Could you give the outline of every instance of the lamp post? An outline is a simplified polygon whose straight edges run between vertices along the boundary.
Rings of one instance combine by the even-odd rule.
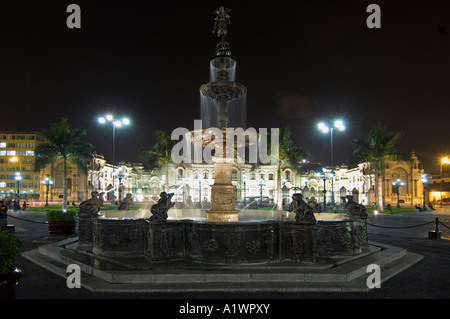
[[[400,208],[399,196],[399,192],[400,186],[404,186],[405,184],[400,178],[396,178],[398,179],[392,183],[392,185],[397,187],[397,208]]]
[[[101,118],[100,116],[97,121],[101,124],[111,123],[112,127],[112,142],[113,172],[113,189],[111,199],[111,205],[115,205],[115,133],[116,127],[119,128],[123,126],[126,126],[130,124],[130,122],[128,118],[123,118],[120,120],[115,120],[113,115],[109,114]]]
[[[426,205],[426,197],[425,199],[426,191],[426,185],[428,182],[428,178],[427,180],[426,174],[422,174],[421,176],[421,180],[423,185],[423,206],[422,210],[425,211],[427,210]]]
[[[331,159],[331,167],[335,166],[334,165],[333,150],[333,133],[335,128],[339,131],[344,131],[346,127],[345,126],[343,121],[341,120],[337,120],[332,124],[334,125],[328,125],[328,124],[324,122],[320,122],[318,125],[319,130],[326,134],[326,133],[330,132],[330,139]]]
[[[18,210],[20,210],[20,202],[19,204],[20,198],[20,182],[22,178],[20,174],[20,172],[16,172],[15,180],[17,181],[17,200]]]
[[[52,186],[53,182],[48,176],[46,177],[45,178],[45,179],[41,181],[42,184],[46,186],[46,203],[45,205],[47,208],[48,204],[48,200],[49,188],[51,184]]]
[[[202,182],[201,180],[202,176],[203,175],[199,174],[199,206],[202,210],[203,206],[202,201],[202,192],[201,188],[202,186]]]
[[[322,169],[323,175],[319,172],[317,172],[316,175],[318,178],[322,176],[323,182],[323,206],[324,204],[323,211],[326,212],[327,212],[326,197],[326,168],[324,168]]]
[[[334,191],[334,181],[335,173],[332,169],[332,171],[330,171],[329,175],[331,179],[331,205],[333,209],[334,212],[336,212],[335,200]]]
[[[260,206],[262,207],[263,191],[262,192],[263,187],[266,184],[264,179],[263,176],[261,176],[259,181],[260,191]]]
[[[333,169],[334,168],[333,139],[333,133],[335,128],[339,131],[344,131],[346,127],[345,126],[343,121],[339,119],[334,121],[333,125],[328,125],[328,124],[324,122],[320,122],[318,125],[319,130],[324,133],[326,134],[326,133],[330,132],[330,140],[331,160],[331,168]],[[333,170],[330,173],[331,181],[331,190],[332,194],[331,202],[333,209],[334,212],[335,210],[334,187],[334,172]]]
[[[450,159],[447,157],[442,157],[440,163],[440,173],[441,183],[440,200],[440,207],[442,207],[443,206],[442,201],[443,184],[444,182],[442,168],[443,168],[443,164],[448,164],[450,163]]]
[[[243,205],[245,209],[246,201],[246,174],[245,172],[241,175],[243,175],[244,193],[244,196]]]

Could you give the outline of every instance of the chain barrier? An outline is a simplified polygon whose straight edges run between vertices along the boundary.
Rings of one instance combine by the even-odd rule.
[[[449,227],[443,223],[436,217],[434,221],[424,223],[416,225],[408,226],[397,226],[399,227],[391,226],[387,226],[375,225],[367,222],[366,224],[370,226],[382,228],[393,229],[403,229],[419,227],[431,224],[435,224],[435,232],[439,232],[439,226],[441,225],[448,229],[450,229],[450,227]]]
[[[450,227],[446,225],[440,221],[438,219],[438,225],[441,225],[445,227],[450,230]]]
[[[412,228],[419,227],[427,225],[434,223],[436,222],[434,221],[430,221],[432,222],[427,222],[422,224],[410,226],[400,226],[396,227],[392,226],[387,226],[375,225],[367,222],[367,226],[368,225],[375,227],[383,228],[394,229],[401,229]]]
[[[372,224],[368,222],[366,224],[373,227],[383,228],[390,229],[403,229],[414,228],[432,224],[434,223],[437,230],[438,228],[439,230],[439,225],[441,225],[448,229],[450,229],[450,227],[446,225],[442,222],[436,217],[437,218],[433,221],[428,222],[416,225],[408,226],[385,226]],[[42,224],[47,224],[47,222],[42,222],[25,219],[10,215],[8,215],[8,217],[16,219],[33,223]]]

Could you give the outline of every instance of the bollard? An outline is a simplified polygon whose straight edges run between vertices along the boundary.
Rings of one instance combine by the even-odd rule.
[[[428,234],[428,238],[431,239],[440,240],[441,238],[441,232],[439,230],[439,220],[436,216],[435,221],[435,230],[433,231],[429,231]]]

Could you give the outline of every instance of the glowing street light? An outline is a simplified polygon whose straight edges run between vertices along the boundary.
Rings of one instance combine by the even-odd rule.
[[[399,178],[397,178],[397,180],[393,182],[392,181],[392,185],[397,187],[397,208],[400,208],[399,194],[400,186],[404,186],[406,184]]]
[[[427,174],[426,175],[425,173],[421,175],[421,181],[423,185],[423,206],[422,210],[425,211],[427,210],[426,205],[426,197],[425,199],[426,193],[426,184],[428,183]]]
[[[335,128],[339,131],[344,131],[346,128],[344,123],[343,120],[339,119],[334,121],[333,125],[330,125],[324,122],[320,122],[318,125],[319,130],[326,135],[329,131],[330,133],[330,138],[331,160],[331,167],[332,171],[328,174],[331,178],[331,182],[332,194],[331,203],[334,211],[335,209],[334,188],[334,174],[333,167],[334,169],[333,146],[333,133]]]
[[[330,131],[331,147],[331,164],[332,168],[334,166],[333,153],[333,132],[335,128],[339,131],[344,131],[346,127],[345,126],[343,121],[339,119],[339,120],[334,121],[333,125],[330,125],[324,122],[320,122],[318,125],[319,130],[323,133],[326,134]]]
[[[112,165],[113,163],[113,189],[111,201],[111,205],[115,205],[115,151],[115,129],[124,126],[130,125],[130,121],[129,119],[125,117],[119,120],[115,120],[113,115],[111,114],[107,114],[106,116],[98,118],[98,122],[101,124],[105,124],[110,123],[112,126],[112,137],[113,139],[112,144],[113,150],[112,154],[113,158]]]
[[[16,172],[15,180],[17,181],[17,202],[18,206],[17,206],[20,211],[20,203],[19,205],[20,197],[20,182],[22,179],[20,172]]]
[[[47,175],[44,180],[41,181],[42,184],[46,186],[46,203],[45,205],[47,208],[48,204],[48,200],[49,188],[51,184],[52,186],[53,182]]]

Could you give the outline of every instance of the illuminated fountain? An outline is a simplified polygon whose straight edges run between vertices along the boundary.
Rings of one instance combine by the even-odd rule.
[[[236,196],[235,187],[232,183],[232,165],[236,156],[236,149],[257,143],[257,131],[244,130],[240,127],[234,128],[229,125],[245,124],[236,111],[237,101],[245,97],[247,90],[243,85],[235,82],[236,61],[232,58],[229,45],[225,40],[229,19],[228,10],[221,7],[217,11],[215,31],[221,39],[217,47],[216,55],[211,62],[211,81],[201,86],[200,90],[202,99],[202,117],[210,126],[190,132],[190,142],[202,148],[210,148],[215,171],[214,183],[211,187],[211,209],[206,211],[198,210],[193,214],[192,210],[183,210],[170,219],[171,195],[162,192],[160,201],[151,210],[106,212],[101,214],[91,213],[99,208],[90,208],[88,215],[80,212],[80,234],[79,247],[104,257],[144,257],[151,262],[184,259],[197,262],[227,264],[254,263],[284,261],[315,261],[317,257],[344,256],[359,254],[367,244],[366,216],[361,207],[349,207],[355,214],[351,215],[333,214],[314,214],[311,207],[302,200],[301,194],[295,194],[290,210],[293,214],[288,219],[284,211],[272,211],[269,216],[263,217],[260,210],[235,210]],[[95,193],[92,200],[87,201],[99,205]],[[208,219],[201,218],[195,213],[206,214]],[[233,110],[233,116],[229,116],[229,109]],[[90,236],[84,236],[86,230]]]
[[[76,264],[89,276],[82,276],[82,285],[92,290],[113,291],[120,289],[135,291],[207,291],[252,290],[269,291],[303,291],[308,288],[316,291],[355,288],[351,281],[357,284],[359,289],[367,289],[366,280],[361,278],[367,271],[367,265],[375,263],[402,270],[422,258],[392,246],[368,242],[365,207],[354,202],[352,196],[347,197],[343,214],[314,213],[312,208],[302,200],[302,194],[294,194],[289,212],[273,210],[264,217],[261,210],[244,209],[240,211],[234,210],[235,188],[231,183],[231,166],[234,160],[236,148],[254,145],[258,134],[236,137],[234,128],[246,127],[245,109],[246,87],[234,81],[236,63],[231,56],[228,43],[224,39],[229,21],[228,9],[217,9],[215,31],[221,39],[216,55],[211,62],[211,81],[200,87],[203,128],[194,128],[189,137],[194,146],[210,148],[215,170],[210,211],[172,209],[171,194],[161,193],[157,205],[142,210],[129,210],[130,195],[118,211],[101,211],[103,193],[92,192],[92,198],[80,204],[78,228],[78,237],[43,246],[34,251],[25,252],[26,257],[51,270],[67,276],[66,266]]]

